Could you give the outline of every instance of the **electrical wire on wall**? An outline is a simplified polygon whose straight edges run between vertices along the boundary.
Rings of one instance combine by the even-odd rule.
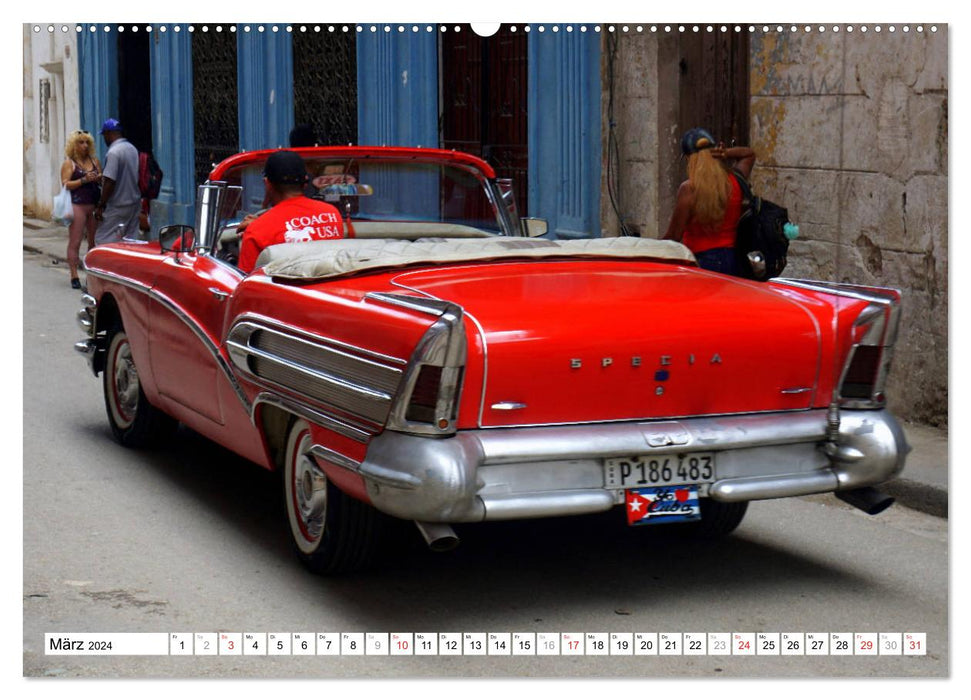
[[[615,132],[617,124],[614,118],[614,64],[618,47],[618,38],[616,32],[606,32],[607,49],[607,75],[608,107],[607,116],[608,124],[607,169],[606,181],[608,195],[613,209],[619,221],[620,235],[625,236],[637,235],[628,226],[624,216],[621,211],[619,185],[617,181],[620,158],[619,149]]]

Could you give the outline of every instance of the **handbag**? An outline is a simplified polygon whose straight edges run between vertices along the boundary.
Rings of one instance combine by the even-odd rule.
[[[52,221],[59,224],[67,226],[71,224],[73,220],[73,208],[70,194],[65,185],[61,187],[61,191],[53,197],[52,216]]]

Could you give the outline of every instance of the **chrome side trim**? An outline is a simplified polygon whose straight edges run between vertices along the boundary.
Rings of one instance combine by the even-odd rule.
[[[218,346],[213,342],[205,331],[192,319],[181,308],[174,300],[139,281],[96,268],[88,268],[87,274],[118,284],[142,293],[161,304],[192,330],[213,357],[217,365],[231,385],[235,394],[247,413],[251,412],[252,406],[242,389],[226,358],[222,356]]]
[[[305,341],[297,337],[249,322],[240,322],[232,327],[225,343],[233,364],[246,375],[285,388],[290,392],[339,409],[380,425],[385,421],[390,410],[393,394],[400,380],[401,370],[383,365]],[[377,386],[367,386],[359,382],[378,374]],[[262,333],[270,337],[269,350],[258,347],[263,338]]]
[[[482,384],[480,392],[479,408],[476,423],[479,428],[483,428],[483,421],[489,374],[489,347],[486,334],[480,321],[472,313],[466,313],[467,318],[475,325],[482,343]]]
[[[313,444],[310,450],[311,454],[324,460],[355,472],[360,471],[361,463],[340,453],[318,444]]]
[[[895,301],[898,290],[881,287],[866,287],[859,285],[812,280],[808,280],[788,278],[777,278],[771,281],[788,286],[866,301],[887,303]]]
[[[334,375],[349,383],[386,393],[392,393],[397,389],[402,373],[400,368],[353,354],[340,347],[334,347],[305,339],[299,335],[248,321],[240,321],[231,328],[227,341],[245,345],[263,353],[286,359],[318,371]]]
[[[315,424],[363,444],[367,444],[373,433],[316,409],[270,392],[262,392],[255,397],[250,415],[251,422],[256,424],[256,410],[259,405],[263,404],[275,407],[304,419]]]
[[[436,317],[440,316],[448,311],[449,303],[434,297],[416,297],[408,295],[391,293],[370,292],[364,295],[364,301],[377,301],[404,308]]]
[[[406,366],[408,360],[398,357],[379,353],[369,349],[354,345],[326,336],[282,324],[276,319],[252,312],[246,312],[236,317],[232,322],[233,326],[243,322],[253,322],[268,329],[306,341],[336,349],[345,351],[386,364]]]

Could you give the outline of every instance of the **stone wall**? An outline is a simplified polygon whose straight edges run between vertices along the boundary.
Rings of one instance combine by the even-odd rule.
[[[751,139],[758,156],[752,184],[766,197],[786,206],[801,235],[792,245],[786,275],[901,288],[904,298],[904,311],[888,393],[894,411],[907,419],[938,425],[946,425],[948,388],[947,41],[946,27],[930,32],[859,32],[851,32],[754,34],[751,46]]]
[[[631,234],[652,238],[663,236],[659,221],[671,212],[661,212],[669,188],[658,186],[669,179],[665,173],[671,158],[664,156],[677,139],[673,132],[677,122],[676,42],[672,38],[645,33],[605,33],[602,42],[602,172],[601,225],[603,236],[621,235],[623,224]],[[666,82],[662,77],[673,72],[674,82]]]

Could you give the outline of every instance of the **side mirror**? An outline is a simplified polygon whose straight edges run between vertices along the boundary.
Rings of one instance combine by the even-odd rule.
[[[545,235],[548,231],[548,223],[546,219],[530,217],[522,217],[521,222],[524,236],[529,237],[539,237]]]
[[[159,229],[159,242],[162,250],[166,252],[191,252],[195,244],[195,231],[193,227],[185,225],[171,225]]]

